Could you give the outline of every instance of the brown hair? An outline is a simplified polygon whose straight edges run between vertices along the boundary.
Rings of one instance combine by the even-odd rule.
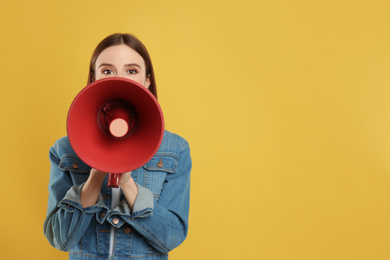
[[[156,83],[152,63],[148,52],[146,48],[141,41],[131,34],[126,34],[117,33],[110,35],[101,41],[97,46],[93,53],[91,58],[88,79],[87,85],[91,83],[96,79],[94,79],[95,73],[95,64],[98,57],[106,48],[117,45],[124,44],[128,46],[137,52],[144,59],[146,68],[146,77],[149,77],[150,83],[149,90],[157,99],[157,94]]]

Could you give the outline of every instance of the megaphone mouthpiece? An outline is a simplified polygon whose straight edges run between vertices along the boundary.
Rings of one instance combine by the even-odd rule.
[[[112,136],[119,138],[123,137],[127,134],[129,130],[129,126],[125,119],[119,118],[115,118],[117,119],[112,120],[109,126],[109,132],[110,132]]]
[[[133,106],[129,103],[123,100],[113,100],[115,101],[110,101],[103,105],[99,113],[99,123],[102,130],[106,132],[112,136],[117,138],[121,138],[125,136],[134,132],[136,126],[137,118],[136,112]]]

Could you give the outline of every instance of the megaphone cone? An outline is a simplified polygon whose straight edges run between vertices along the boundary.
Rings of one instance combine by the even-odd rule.
[[[86,164],[100,171],[112,174],[119,174],[137,169],[149,161],[157,151],[162,141],[164,133],[164,121],[162,111],[156,99],[146,87],[134,81],[125,78],[111,77],[93,82],[80,91],[71,104],[67,119],[67,131],[70,144],[75,152]],[[109,187],[118,187],[118,176],[109,176]]]

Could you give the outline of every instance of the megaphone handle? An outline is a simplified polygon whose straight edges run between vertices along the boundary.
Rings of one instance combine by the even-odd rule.
[[[109,172],[108,177],[107,187],[118,188],[119,188],[119,182],[120,174],[116,174],[110,173]]]

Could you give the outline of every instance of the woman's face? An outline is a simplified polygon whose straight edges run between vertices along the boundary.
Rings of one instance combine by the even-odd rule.
[[[110,77],[122,77],[130,79],[135,81],[143,85],[148,88],[150,84],[150,79],[146,75],[146,68],[144,60],[138,53],[127,45],[122,44],[120,45],[112,46],[107,48],[101,52],[96,61],[95,66],[95,80]]]

